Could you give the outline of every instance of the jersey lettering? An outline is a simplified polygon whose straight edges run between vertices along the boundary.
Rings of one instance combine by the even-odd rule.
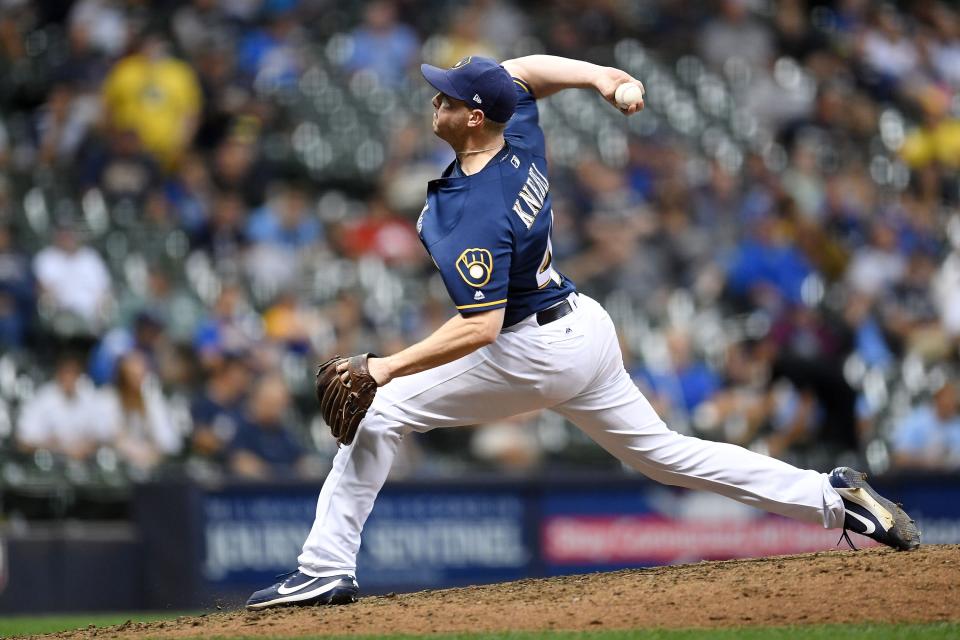
[[[528,229],[532,226],[543,207],[549,188],[549,183],[547,179],[537,168],[535,164],[531,163],[527,179],[512,207],[513,211],[518,215]]]
[[[561,276],[552,268],[552,239],[548,234],[546,250],[537,271],[536,278],[538,289],[542,289],[552,282],[558,285],[562,284]],[[553,213],[551,209],[550,214],[550,231],[552,232]]]

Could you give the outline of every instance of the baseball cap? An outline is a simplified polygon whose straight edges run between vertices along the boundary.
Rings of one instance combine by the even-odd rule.
[[[462,59],[449,69],[444,69],[426,64],[421,64],[421,71],[428,83],[440,92],[464,102],[471,108],[481,110],[488,119],[505,124],[513,114],[517,100],[516,91],[511,77],[505,68],[492,59],[479,56],[469,56]]]

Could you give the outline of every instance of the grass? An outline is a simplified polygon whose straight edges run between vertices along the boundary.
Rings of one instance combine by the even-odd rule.
[[[90,625],[100,627],[111,626],[121,624],[129,620],[140,622],[169,619],[186,614],[182,612],[129,612],[127,613],[100,613],[57,615],[17,615],[5,617],[0,617],[0,638],[19,635],[34,635],[86,628]]]
[[[875,624],[841,625],[821,625],[797,627],[753,627],[722,629],[665,629],[569,632],[552,631],[430,635],[429,640],[706,640],[855,640],[863,638],[872,640],[953,640],[960,637],[960,623],[887,625]],[[99,627],[121,624],[128,620],[145,621],[175,618],[183,613],[157,613],[121,614],[108,614],[41,616],[17,616],[0,619],[0,637],[38,634],[85,628],[92,624]],[[389,636],[338,636],[352,640],[412,640],[421,636],[393,635]],[[230,640],[241,640],[242,636],[234,636]],[[328,636],[323,640],[336,640]]]

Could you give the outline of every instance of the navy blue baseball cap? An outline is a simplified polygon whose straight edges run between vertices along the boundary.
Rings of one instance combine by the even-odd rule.
[[[517,100],[517,96],[513,81],[508,71],[494,60],[479,56],[469,56],[462,59],[449,69],[444,69],[426,64],[421,64],[421,71],[427,82],[440,92],[466,103],[469,108],[481,110],[488,119],[500,123],[506,123],[513,114]]]

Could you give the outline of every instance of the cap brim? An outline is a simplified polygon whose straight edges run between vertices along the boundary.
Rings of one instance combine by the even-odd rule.
[[[428,83],[440,92],[459,100],[463,99],[454,87],[448,76],[448,71],[428,64],[421,64],[421,72]]]

